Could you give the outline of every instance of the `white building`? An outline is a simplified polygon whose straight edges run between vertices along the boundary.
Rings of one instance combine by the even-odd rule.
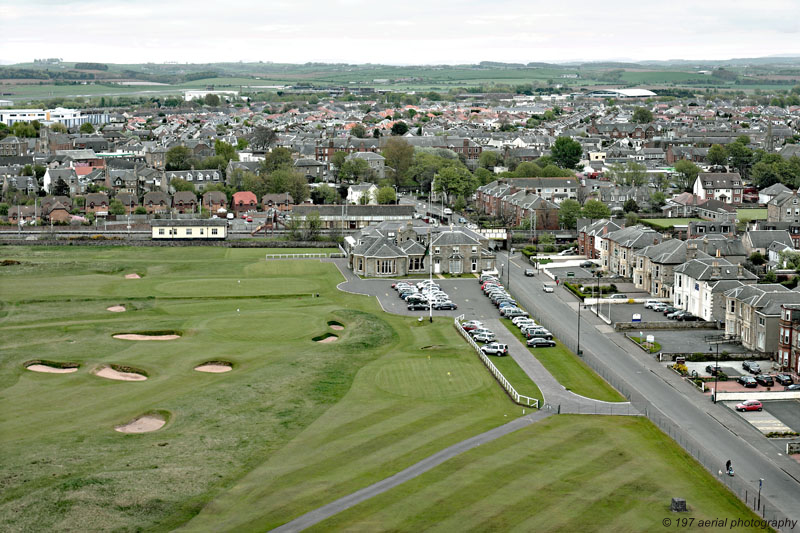
[[[361,184],[349,186],[346,200],[348,204],[354,205],[371,204],[377,204],[377,193],[378,189],[375,184],[369,183],[367,184]]]
[[[727,290],[731,287],[723,282],[733,280],[746,284],[755,283],[757,276],[746,270],[740,265],[735,265],[722,258],[714,257],[691,259],[674,269],[673,305],[707,321],[720,320],[724,319],[724,312],[725,306],[723,288]]]
[[[54,123],[60,123],[69,128],[73,127],[77,127],[85,123],[98,124],[103,124],[108,122],[108,114],[104,112],[98,112],[79,110],[60,108],[46,110],[40,109],[4,109],[0,110],[0,121],[6,125],[10,126],[17,122],[29,122],[38,121],[43,124]]]
[[[225,100],[238,99],[239,95],[239,91],[227,90],[188,90],[184,92],[184,97],[185,101],[190,101],[196,99],[203,99],[206,95],[213,94],[219,96],[221,100]]]
[[[215,219],[199,219],[195,220],[187,219],[177,219],[173,220],[161,219],[151,220],[152,240],[222,240],[226,238],[228,225],[227,220],[223,219]]]

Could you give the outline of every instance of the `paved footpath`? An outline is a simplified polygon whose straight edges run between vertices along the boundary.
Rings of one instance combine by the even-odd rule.
[[[299,532],[339,513],[402,484],[438,466],[448,460],[480,445],[486,444],[545,418],[552,413],[546,411],[537,411],[531,414],[523,416],[503,425],[460,442],[432,455],[392,476],[359,490],[303,515],[271,531],[278,533],[288,533]]]

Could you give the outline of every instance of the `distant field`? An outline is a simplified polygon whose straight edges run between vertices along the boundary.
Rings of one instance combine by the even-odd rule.
[[[679,516],[669,510],[671,498],[678,495],[686,500],[690,512],[681,516],[695,519],[692,527],[679,527],[679,531],[709,531],[696,525],[698,521],[724,517],[731,518],[755,519],[756,515],[644,417],[555,416],[506,436],[488,445],[475,448],[400,486],[330,518],[309,529],[315,532],[339,531],[448,532],[454,531],[619,532],[667,531],[674,528]],[[764,531],[754,527],[735,531]]]
[[[766,220],[768,215],[768,210],[765,208],[756,209],[739,208],[737,211],[737,220],[741,222],[748,222],[754,220]]]

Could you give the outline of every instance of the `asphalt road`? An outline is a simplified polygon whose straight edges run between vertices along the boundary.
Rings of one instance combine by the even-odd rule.
[[[653,359],[637,357],[636,348],[589,312],[583,312],[580,345],[588,357],[601,361],[624,383],[635,403],[649,403],[649,415],[654,416],[653,409],[689,434],[702,449],[704,456],[719,458],[719,469],[724,469],[724,463],[729,458],[735,466],[737,474],[736,484],[747,482],[749,491],[757,488],[759,477],[764,479],[762,494],[785,517],[800,521],[800,464],[786,456],[777,445],[769,442],[755,429],[723,406],[713,404],[705,397],[696,394],[692,387],[673,373],[667,371]],[[522,273],[527,264],[515,255],[510,276],[510,288],[515,298],[561,339],[574,346],[577,339],[577,301],[560,286],[553,294],[544,294],[541,289],[542,281],[550,281],[542,276],[527,278]],[[504,254],[498,258],[498,263],[509,263]],[[705,464],[712,473],[717,467],[713,464]]]

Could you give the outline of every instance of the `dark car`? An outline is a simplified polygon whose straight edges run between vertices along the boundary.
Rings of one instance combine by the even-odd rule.
[[[670,314],[680,310],[679,308],[672,306],[668,306],[663,310],[663,314],[666,316]]]
[[[781,385],[787,386],[793,384],[793,380],[791,376],[787,374],[780,373],[775,376],[775,381]]]
[[[758,386],[757,382],[753,377],[749,376],[738,376],[736,381],[742,385],[747,388],[754,388]]]
[[[525,276],[529,277],[533,277],[535,273],[534,269],[525,269],[524,274]]]
[[[692,315],[688,313],[684,313],[677,316],[677,320],[682,321],[702,321],[703,319],[694,315]]]
[[[412,303],[407,306],[408,310],[414,311],[415,310],[429,310],[430,308],[429,304],[424,302],[415,302],[417,303]]]
[[[721,367],[717,366],[707,365],[705,368],[706,372],[713,376],[714,376],[721,372]]]
[[[771,375],[760,374],[755,377],[756,382],[761,385],[766,387],[770,387],[774,386],[774,381]]]
[[[455,310],[457,309],[457,305],[451,301],[447,301],[439,303],[433,304],[434,309],[439,310]]]
[[[545,338],[534,337],[527,340],[527,346],[532,347],[552,347],[556,346],[555,341]]]
[[[580,264],[579,266],[583,268],[593,268],[597,265],[594,262],[590,261],[585,261],[581,263]]]
[[[684,316],[688,314],[686,311],[682,310],[677,310],[677,311],[670,313],[666,315],[668,319],[673,320],[679,320]]]
[[[761,372],[760,366],[758,363],[751,361],[745,361],[742,363],[743,369],[747,370],[752,374],[760,374]]]

